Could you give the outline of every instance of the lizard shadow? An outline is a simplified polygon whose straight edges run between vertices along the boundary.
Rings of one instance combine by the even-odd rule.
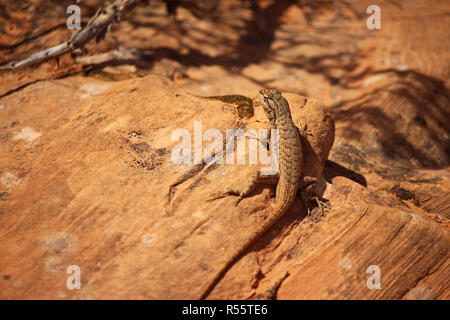
[[[324,173],[325,179],[330,183],[332,179],[337,176],[342,176],[347,178],[365,187],[367,187],[367,182],[364,176],[350,169],[345,167],[342,165],[330,160],[326,160],[325,164]]]

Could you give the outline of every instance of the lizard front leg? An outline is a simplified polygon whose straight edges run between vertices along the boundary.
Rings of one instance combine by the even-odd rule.
[[[279,178],[279,174],[271,175],[263,175],[259,170],[253,174],[249,179],[246,185],[242,190],[236,189],[229,187],[222,192],[212,193],[207,201],[209,202],[231,195],[239,196],[235,202],[234,205],[237,206],[242,199],[250,194],[255,188],[258,184],[262,184],[277,185]]]
[[[305,124],[299,123],[297,126],[299,133],[301,137],[306,139],[308,135],[310,136],[314,136],[313,135],[308,129],[307,131],[307,124]]]

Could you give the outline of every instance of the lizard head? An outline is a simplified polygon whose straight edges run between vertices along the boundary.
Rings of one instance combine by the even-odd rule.
[[[271,122],[275,122],[277,118],[286,113],[290,115],[289,105],[286,99],[282,95],[280,91],[275,89],[262,89],[259,93],[259,97],[266,115]]]

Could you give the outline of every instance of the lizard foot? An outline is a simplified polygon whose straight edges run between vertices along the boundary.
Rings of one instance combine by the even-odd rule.
[[[330,206],[328,202],[329,201],[325,199],[320,197],[314,196],[315,197],[311,197],[311,200],[316,202],[320,210],[321,214],[321,216],[325,216],[324,212],[324,208],[330,208]],[[311,212],[309,207],[308,210],[308,215],[311,215]]]
[[[237,206],[243,198],[244,197],[238,196],[237,200],[234,202],[234,206]]]
[[[210,194],[210,198],[205,201],[208,202],[208,203],[225,197],[233,195],[238,197],[237,201],[235,203],[235,207],[239,203],[242,198],[240,195],[240,192],[237,192],[237,191],[230,188],[227,188],[225,191],[221,192],[212,193]]]
[[[308,134],[309,136],[313,136],[313,134],[308,130],[307,129],[307,124],[299,124],[298,126],[298,130],[301,137],[306,138],[307,138]]]
[[[235,195],[236,194],[226,193],[211,193],[210,196],[210,198],[205,201],[208,202],[208,203],[214,201],[231,195]],[[243,198],[244,197],[238,196],[237,200],[234,202],[234,206],[237,206]]]

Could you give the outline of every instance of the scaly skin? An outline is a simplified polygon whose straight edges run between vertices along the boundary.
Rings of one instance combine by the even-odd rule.
[[[263,176],[258,172],[250,178],[248,185],[241,191],[229,189],[226,191],[216,195],[212,200],[229,195],[239,195],[236,205],[244,197],[250,193],[257,183],[278,180],[276,191],[276,203],[273,211],[268,218],[259,225],[255,232],[245,241],[227,261],[227,262],[216,274],[206,289],[201,295],[201,299],[205,299],[228,270],[235,262],[248,248],[253,242],[261,236],[283,216],[292,205],[295,199],[300,182],[303,166],[303,153],[302,149],[301,136],[304,132],[300,131],[294,123],[292,119],[288,103],[278,90],[271,89],[269,90],[260,90],[259,97],[269,121],[269,128],[278,129],[279,145],[279,176]]]

